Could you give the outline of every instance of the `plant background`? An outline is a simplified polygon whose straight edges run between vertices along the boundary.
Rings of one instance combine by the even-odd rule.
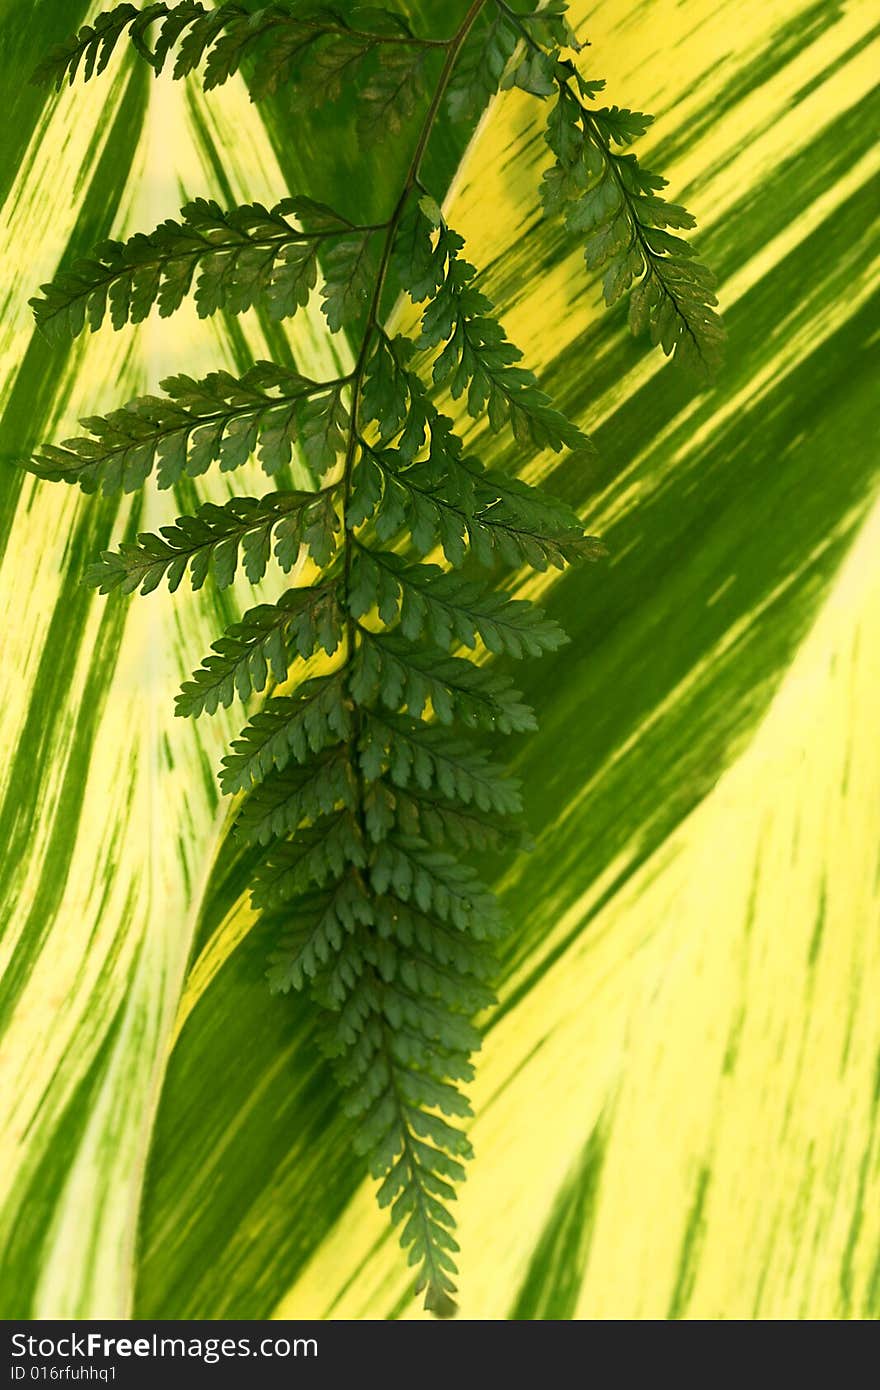
[[[598,464],[523,457],[503,440],[486,442],[488,459],[552,481],[610,546],[608,562],[532,582],[574,641],[522,673],[542,726],[514,752],[538,846],[531,857],[488,866],[516,921],[474,1088],[476,1157],[459,1205],[465,1318],[862,1318],[880,1313],[880,858],[880,647],[880,525],[876,405],[876,35],[873,5],[796,0],[576,0],[572,9],[592,73],[609,78],[608,99],[658,114],[640,150],[699,218],[698,247],[718,273],[731,347],[717,387],[700,394],[602,308],[574,247],[540,219],[537,189],[544,157],[540,106],[517,92],[489,109],[467,150],[447,130],[434,144],[430,170],[528,361],[600,447]],[[359,151],[345,111],[332,130],[291,117],[282,99],[253,107],[239,79],[209,96],[117,58],[104,78],[56,97],[24,83],[46,48],[96,11],[72,0],[0,3],[0,259],[2,759],[0,766],[0,1078],[5,1108],[0,1153],[0,1308],[5,1317],[417,1317],[397,1248],[354,1156],[301,1001],[270,997],[244,893],[249,868],[231,841],[213,770],[241,712],[193,724],[172,719],[172,692],[252,591],[102,600],[78,583],[87,561],[126,526],[156,527],[188,496],[97,500],[26,476],[15,464],[39,440],[67,435],[77,416],[113,406],[170,374],[288,353],[317,374],[333,352],[313,312],[289,334],[254,315],[199,323],[192,312],[52,349],[35,337],[26,300],[60,261],[109,234],[151,227],[191,196],[275,202],[289,186],[353,210],[385,212],[405,146]],[[448,32],[460,5],[409,4],[428,32]],[[230,480],[212,477],[198,495],[221,501]]]

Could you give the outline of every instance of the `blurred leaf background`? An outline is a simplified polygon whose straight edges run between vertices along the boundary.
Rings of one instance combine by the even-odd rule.
[[[515,920],[474,1089],[476,1158],[459,1207],[464,1318],[866,1318],[880,1313],[880,741],[880,512],[877,505],[877,13],[870,3],[797,0],[576,0],[572,8],[591,73],[609,78],[608,100],[657,113],[642,150],[699,218],[698,248],[718,273],[731,346],[719,384],[702,394],[626,334],[623,311],[604,312],[577,250],[540,219],[541,109],[520,93],[490,107],[468,145],[446,130],[432,149],[429,172],[530,364],[599,445],[599,463],[530,457],[491,439],[487,460],[551,482],[607,541],[611,559],[535,585],[574,643],[524,671],[542,728],[515,750],[537,848],[530,857],[487,865]],[[199,323],[193,314],[52,349],[35,337],[26,300],[60,263],[105,236],[153,226],[191,196],[275,202],[289,187],[361,212],[384,213],[405,148],[359,151],[346,117],[329,133],[287,113],[283,98],[256,108],[236,80],[211,96],[116,59],[103,79],[54,97],[24,82],[44,51],[95,12],[69,0],[0,4],[2,258],[0,540],[3,668],[0,782],[0,1062],[4,1115],[0,1154],[0,1308],[5,1317],[418,1317],[397,1250],[354,1156],[302,1002],[270,996],[244,892],[250,867],[231,840],[213,772],[238,715],[190,724],[172,719],[172,692],[249,592],[99,599],[79,583],[86,564],[111,538],[171,519],[185,495],[99,500],[29,478],[15,464],[35,444],[181,370],[198,371],[272,354],[319,372],[334,352],[313,316],[289,335],[255,315]],[[408,5],[426,32],[447,32],[461,5]],[[213,477],[198,495],[221,501],[228,481]]]

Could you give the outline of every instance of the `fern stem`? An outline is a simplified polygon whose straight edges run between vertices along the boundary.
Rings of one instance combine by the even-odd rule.
[[[344,553],[343,566],[343,601],[346,613],[346,653],[349,662],[355,649],[355,626],[349,612],[349,597],[352,547],[348,539],[346,516],[351,494],[352,471],[357,447],[360,441],[357,422],[360,397],[368,355],[378,323],[381,300],[396,234],[410,193],[419,181],[421,166],[435,122],[461,50],[476,20],[489,0],[473,0],[458,29],[449,41],[445,41],[446,57],[420,131],[399,198],[389,220],[366,324],[355,367],[351,375],[352,391],[349,432],[342,480],[343,484],[342,520]],[[359,719],[355,709],[355,724],[351,747],[356,747],[360,736]],[[363,800],[363,785],[358,779],[359,801]]]
[[[351,493],[353,464],[361,438],[358,427],[360,397],[370,348],[379,325],[381,302],[395,238],[409,196],[419,182],[421,167],[436,120],[462,47],[487,0],[473,0],[456,33],[445,43],[446,56],[411,158],[399,197],[388,223],[364,333],[352,375],[352,392],[349,432],[343,474],[342,528],[344,549],[342,591],[345,616],[345,661],[350,674],[359,631],[364,631],[351,614],[350,593],[353,546],[346,519]],[[404,1152],[414,1182],[425,1246],[426,1306],[440,1312],[454,1312],[454,1306],[437,1278],[431,1234],[424,1207],[424,1192],[412,1150],[412,1134],[407,1124],[402,1099],[392,1081],[399,1116]],[[364,841],[368,843],[364,813],[365,787],[358,754],[362,733],[361,713],[357,701],[351,699],[348,676],[345,682],[352,710],[352,729],[348,747],[349,762],[355,782],[356,803],[354,813]],[[393,1077],[393,1057],[386,1041],[385,1048],[390,1072]]]

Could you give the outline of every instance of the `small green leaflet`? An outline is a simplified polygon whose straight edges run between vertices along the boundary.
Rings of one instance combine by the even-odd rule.
[[[351,710],[345,698],[342,674],[337,672],[330,676],[314,678],[301,684],[293,696],[277,696],[252,718],[223,760],[220,777],[222,791],[229,794],[258,785],[272,769],[282,771],[291,760],[304,764],[331,742],[345,742],[353,731]]]
[[[565,633],[536,606],[490,590],[483,585],[446,573],[435,565],[409,565],[394,553],[357,546],[349,592],[349,606],[355,617],[362,617],[375,607],[383,624],[390,627],[399,617],[401,635],[415,643],[423,634],[438,647],[448,649],[460,644],[473,649],[478,638],[494,654],[506,653],[515,657],[534,656],[556,649],[567,641]]]
[[[531,372],[517,365],[523,355],[507,338],[488,297],[474,286],[477,271],[459,255],[464,240],[443,223],[433,238],[431,225],[420,205],[411,210],[404,243],[396,261],[397,276],[416,302],[429,295],[431,300],[423,313],[419,346],[426,349],[442,348],[434,362],[433,383],[447,387],[455,400],[465,395],[469,413],[475,417],[487,412],[493,433],[509,422],[518,443],[551,448],[591,449],[587,437],[554,408]],[[405,259],[406,246],[412,249],[412,273]]]
[[[311,821],[341,806],[354,810],[357,798],[354,774],[346,746],[342,744],[321,752],[306,765],[295,766],[271,773],[249,793],[236,824],[240,834],[247,840],[267,844],[274,838],[295,832],[306,821]]]
[[[100,328],[108,311],[114,329],[144,321],[155,305],[161,317],[172,315],[192,291],[200,318],[224,310],[238,315],[258,304],[276,321],[294,316],[308,301],[319,279],[319,260],[323,262],[329,289],[325,289],[325,311],[330,322],[341,327],[340,307],[359,295],[370,267],[369,252],[375,228],[358,228],[307,198],[288,198],[270,210],[257,203],[224,211],[214,200],[198,199],[182,208],[179,220],[167,219],[150,233],[137,233],[124,242],[107,240],[42,286],[42,294],[30,301],[38,327],[51,342],[77,336],[87,325],[93,332]]]
[[[188,573],[193,590],[201,588],[210,573],[219,590],[229,586],[235,578],[241,552],[244,572],[252,584],[264,578],[272,553],[285,574],[293,568],[304,544],[316,564],[324,567],[332,556],[340,521],[330,493],[299,493],[292,491],[268,494],[262,498],[234,498],[221,506],[206,502],[193,515],[180,517],[174,524],[160,527],[160,534],[139,534],[136,543],[123,542],[117,552],[107,551],[86,572],[86,581],[104,594],[118,587],[124,594],[140,589],[142,595],[154,591],[164,578],[173,593]]]
[[[27,466],[39,477],[79,484],[83,492],[135,492],[156,468],[158,487],[169,488],[184,475],[201,476],[217,460],[223,472],[241,467],[256,450],[264,471],[271,476],[290,462],[295,441],[301,442],[307,464],[321,477],[335,466],[349,416],[343,400],[346,381],[315,383],[273,363],[259,362],[238,379],[225,372],[214,372],[199,381],[183,374],[162,381],[165,397],[141,396],[103,417],[91,417],[80,421],[91,435],[65,440],[61,446],[45,445]]]
[[[258,606],[250,610],[213,644],[213,650],[188,682],[184,683],[177,698],[176,713],[182,716],[196,716],[204,712],[214,713],[218,707],[230,705],[235,697],[245,700],[253,693],[264,690],[271,676],[277,684],[286,680],[290,665],[297,656],[305,658],[320,649],[332,656],[342,639],[342,623],[335,586],[331,584],[287,591],[276,604]]]
[[[351,690],[357,702],[368,704],[377,699],[391,710],[404,710],[418,719],[429,705],[440,723],[459,721],[467,727],[497,730],[501,733],[523,732],[536,727],[532,711],[526,706],[508,678],[488,669],[475,666],[468,660],[443,654],[422,646],[416,649],[397,635],[378,635],[365,632],[352,665]]]
[[[500,765],[493,764],[479,747],[460,736],[452,737],[447,729],[404,716],[371,711],[365,720],[360,745],[360,762],[363,775],[371,782],[387,775],[397,787],[415,787],[424,791],[435,789],[448,799],[454,799],[464,806],[511,816],[523,811],[519,785]]]
[[[546,139],[557,159],[545,175],[544,199],[548,212],[563,212],[569,232],[585,238],[585,260],[589,270],[603,270],[603,295],[610,306],[630,290],[629,323],[634,334],[648,329],[652,341],[702,380],[710,380],[721,362],[724,340],[723,324],[715,311],[714,276],[696,260],[689,244],[665,228],[687,229],[695,225],[692,216],[683,208],[657,196],[666,181],[642,169],[634,153],[619,154],[613,146],[629,146],[643,134],[653,118],[618,107],[593,108],[584,103],[584,86],[571,68],[565,75],[574,83],[563,82],[548,121]]]
[[[86,81],[105,69],[116,47],[126,34],[135,50],[158,74],[176,46],[173,77],[178,80],[201,68],[206,92],[224,84],[247,64],[251,95],[256,100],[273,93],[292,82],[312,105],[335,100],[352,84],[365,79],[359,87],[367,129],[383,119],[394,132],[412,115],[420,89],[420,68],[432,46],[415,39],[405,17],[394,11],[363,7],[355,13],[352,25],[341,11],[318,5],[307,7],[277,3],[249,12],[235,2],[209,7],[193,0],[175,4],[153,3],[141,9],[127,3],[102,13],[67,41],[55,47],[32,76],[36,84],[73,82],[78,72]]]

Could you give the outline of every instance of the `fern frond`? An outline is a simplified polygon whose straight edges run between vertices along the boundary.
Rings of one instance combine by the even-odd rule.
[[[87,435],[41,449],[29,466],[40,477],[77,483],[84,491],[133,492],[154,474],[160,489],[218,466],[233,471],[255,455],[271,477],[298,455],[324,487],[202,505],[192,514],[105,552],[86,576],[101,592],[232,584],[241,563],[247,580],[261,581],[273,559],[286,575],[308,557],[310,583],[252,608],[221,637],[177,697],[176,713],[193,717],[290,682],[252,715],[220,766],[222,792],[241,795],[236,830],[261,850],[250,897],[273,941],[268,978],[273,991],[308,990],[321,1015],[321,1044],[338,1078],[345,1112],[432,1312],[453,1312],[456,1241],[450,1207],[469,1156],[467,1083],[481,1038],[472,1015],[490,1006],[495,947],[508,922],[467,857],[473,849],[526,848],[522,789],[478,740],[533,731],[535,716],[491,657],[553,654],[566,639],[560,628],[534,605],[512,597],[497,568],[543,570],[605,553],[567,504],[471,455],[435,398],[443,390],[494,433],[511,430],[519,452],[592,448],[586,434],[558,410],[523,363],[420,172],[441,109],[470,117],[494,92],[515,86],[553,104],[546,135],[556,160],[545,180],[545,204],[587,240],[588,265],[603,268],[610,303],[633,285],[629,317],[679,358],[710,361],[721,337],[708,278],[675,232],[693,225],[688,212],[659,198],[660,181],[624,152],[646,129],[648,117],[595,103],[602,84],[582,78],[567,53],[579,49],[560,0],[520,15],[503,0],[473,0],[451,38],[422,39],[394,12],[273,3],[260,9],[184,1],[108,10],[49,56],[38,76],[57,83],[101,71],[125,38],[158,72],[173,53],[175,78],[199,70],[208,89],[244,70],[254,96],[291,82],[297,101],[315,106],[352,89],[359,98],[359,130],[394,135],[418,124],[409,163],[386,222],[358,224],[303,196],[227,210],[201,198],[148,234],[105,244],[55,277],[33,303],[38,325],[52,338],[98,328],[108,314],[115,327],[174,312],[193,290],[200,316],[259,307],[278,320],[298,312],[319,284],[327,329],[351,337],[354,366],[348,375],[319,383],[266,361],[243,373],[170,377],[156,395],[83,422]],[[417,334],[390,333],[382,319],[396,287],[421,307]]]
[[[104,417],[90,417],[80,421],[90,435],[65,440],[60,447],[47,444],[25,466],[39,477],[76,484],[85,492],[134,492],[156,468],[158,487],[169,488],[184,476],[199,477],[217,460],[224,472],[242,466],[256,449],[264,471],[272,477],[290,462],[295,440],[311,468],[321,476],[331,471],[343,446],[349,415],[343,400],[347,379],[317,383],[270,362],[258,362],[238,379],[225,372],[214,372],[199,381],[183,374],[163,380],[164,397],[142,396]]]
[[[448,91],[447,106],[452,119],[469,119],[481,112],[489,99],[498,91],[505,72],[520,39],[520,32],[513,20],[499,8],[493,5],[486,8],[480,27],[476,28],[466,47]]]
[[[478,638],[494,654],[506,653],[519,658],[557,649],[568,640],[562,630],[538,608],[526,601],[512,600],[504,593],[493,593],[481,585],[460,578],[433,565],[410,565],[392,552],[375,550],[357,542],[349,590],[349,609],[354,617],[361,618],[375,607],[383,624],[391,626],[399,616],[401,634],[411,642],[425,634],[441,649],[460,644],[473,649]]]
[[[433,49],[444,47],[443,41],[416,37],[402,13],[376,7],[360,11],[369,29],[350,23],[341,12],[327,7],[275,3],[250,12],[235,2],[209,8],[195,0],[175,4],[153,3],[141,8],[126,3],[102,13],[70,39],[54,48],[33,74],[32,82],[61,88],[65,80],[72,84],[79,72],[85,82],[105,69],[116,47],[126,34],[136,52],[159,73],[174,47],[178,48],[172,76],[178,80],[203,67],[203,88],[208,91],[225,83],[247,63],[251,96],[257,100],[292,82],[306,89],[312,102],[335,101],[349,83],[359,83],[363,110],[362,127],[367,133],[380,122],[395,133],[410,116],[422,89],[423,64]],[[155,28],[152,47],[148,35]]]
[[[286,680],[290,664],[297,657],[306,658],[320,649],[331,656],[342,640],[342,618],[334,583],[287,591],[276,604],[262,604],[250,610],[213,644],[213,652],[182,686],[176,702],[176,714],[187,717],[229,706],[236,695],[242,700],[265,689],[271,675],[277,684]]]
[[[348,811],[340,811],[321,818],[312,826],[300,831],[295,838],[281,840],[272,845],[256,872],[251,895],[254,907],[259,910],[272,910],[289,904],[309,888],[339,881],[351,868],[363,869],[367,862],[367,853],[362,832],[356,818]]]
[[[342,671],[329,676],[313,678],[300,685],[294,696],[278,696],[270,700],[242,731],[223,760],[220,775],[221,789],[228,794],[256,786],[273,770],[282,771],[291,760],[303,763],[330,743],[348,741],[352,733],[352,713],[346,702]]]
[[[368,781],[375,781],[387,772],[394,785],[404,788],[414,787],[426,791],[436,788],[443,796],[464,805],[505,816],[516,816],[523,810],[520,784],[500,766],[492,763],[480,749],[459,737],[451,738],[446,730],[414,719],[370,711],[365,719],[360,745],[360,763],[363,774]]]
[[[569,560],[599,556],[594,537],[586,537],[580,524],[568,526],[548,519],[548,512],[528,508],[526,485],[516,488],[512,481],[484,471],[473,461],[433,457],[408,466],[398,450],[378,450],[363,442],[352,471],[352,487],[347,519],[352,528],[373,517],[378,541],[388,543],[406,531],[416,552],[425,556],[439,544],[450,565],[461,566],[469,553],[489,567],[499,558],[510,567],[526,564],[542,570],[551,565],[561,569]]]
[[[66,79],[72,86],[78,72],[85,82],[104,71],[117,45],[126,33],[136,51],[149,62],[153,62],[153,55],[146,41],[146,32],[155,21],[169,15],[169,7],[163,3],[149,4],[142,8],[124,2],[112,10],[99,13],[91,24],[83,25],[76,34],[53,48],[33,73],[31,80],[35,85],[52,84],[59,90]],[[177,9],[186,13],[188,21],[204,10],[201,5],[185,0]]]
[[[475,1034],[452,1007],[442,1003],[418,1007],[423,995],[418,984],[414,992],[385,983],[368,963],[362,973],[328,993],[343,1000],[327,1029],[326,1051],[343,1057],[336,1070],[346,1098],[346,1109],[358,1122],[355,1146],[368,1157],[371,1174],[382,1183],[377,1193],[380,1206],[389,1208],[393,1225],[402,1227],[401,1238],[411,1266],[417,1267],[416,1292],[426,1291],[426,1308],[443,1317],[454,1313],[454,1254],[459,1248],[451,1232],[455,1224],[447,1205],[455,1190],[450,1184],[464,1177],[463,1161],[472,1155],[471,1145],[460,1128],[438,1114],[467,1115],[470,1109],[448,1076],[455,1075],[458,1056],[465,1055]],[[457,1037],[463,1042],[456,1053],[436,1045],[436,1037]]]
[[[443,345],[433,365],[433,382],[439,386],[447,386],[454,400],[466,395],[468,412],[475,417],[486,411],[493,432],[508,421],[518,443],[556,450],[591,448],[585,435],[550,404],[550,398],[539,388],[534,374],[518,364],[523,354],[510,343],[496,317],[492,301],[474,285],[476,268],[460,256],[464,238],[449,228],[441,217],[431,244],[431,277],[436,286],[422,315],[420,347],[433,350]],[[408,277],[404,268],[400,278],[415,302],[424,297],[427,283],[420,266],[418,276]],[[417,223],[421,218],[423,243],[429,242],[433,230],[422,199],[412,214]]]
[[[310,982],[334,959],[346,936],[360,926],[372,926],[375,919],[373,903],[357,870],[351,868],[329,888],[305,894],[293,905],[288,906],[289,917],[297,922],[296,931],[282,935],[278,949],[270,956],[269,983],[274,992],[286,993],[291,989],[301,989]]]
[[[497,923],[501,915],[496,900],[481,882],[473,869],[442,850],[438,850],[415,838],[395,836],[388,838],[376,851],[371,862],[370,877],[374,889],[381,894],[391,891],[404,902],[413,903],[425,912],[429,911],[461,931],[470,930],[478,940],[482,938],[488,923]]]
[[[332,555],[339,519],[332,499],[333,488],[319,493],[277,492],[260,498],[234,498],[221,506],[205,503],[192,516],[179,517],[175,523],[160,528],[160,534],[141,533],[135,543],[122,543],[118,552],[107,551],[86,571],[86,581],[104,594],[119,587],[125,594],[139,589],[143,595],[155,590],[164,578],[173,593],[188,573],[193,590],[201,588],[210,573],[219,590],[228,587],[236,576],[240,549],[244,554],[243,569],[252,584],[264,578],[272,553],[285,574],[292,569],[304,545],[317,565],[324,566]]]
[[[396,134],[413,115],[424,93],[425,66],[431,50],[424,45],[398,45],[390,48],[381,64],[360,90],[359,99],[358,132],[365,141],[378,132]]]
[[[451,657],[422,646],[416,648],[394,634],[376,634],[361,628],[362,640],[352,664],[350,689],[357,703],[368,705],[378,698],[388,708],[395,711],[405,710],[415,718],[421,717],[429,703],[439,722],[448,724],[456,720],[471,728],[497,729],[501,733],[524,732],[536,728],[533,712],[526,706],[508,678],[458,657]]]
[[[79,259],[41,287],[43,293],[30,301],[38,327],[51,342],[77,336],[86,326],[97,332],[108,311],[114,329],[143,321],[156,305],[161,318],[173,314],[193,289],[198,315],[206,318],[221,309],[238,314],[260,304],[276,321],[292,316],[307,303],[318,281],[318,256],[321,251],[335,245],[337,253],[326,258],[331,289],[325,291],[325,306],[347,293],[345,277],[353,246],[366,251],[381,226],[358,226],[307,198],[287,198],[269,210],[258,203],[225,210],[212,200],[198,199],[184,206],[179,220],[167,219],[150,233],[137,233],[125,241],[105,241],[87,258]]]
[[[419,838],[439,847],[450,845],[461,851],[499,846],[506,841],[510,845],[526,849],[531,843],[522,826],[496,814],[439,794],[417,788],[404,791],[381,779],[366,791],[363,798],[365,824],[369,837],[378,843],[394,828],[405,836]]]
[[[717,303],[712,274],[696,259],[690,245],[667,228],[688,229],[696,222],[686,210],[657,196],[667,181],[643,169],[633,153],[619,153],[613,146],[629,146],[643,134],[653,118],[627,109],[589,106],[586,97],[594,97],[597,84],[581,85],[571,64],[565,73],[570,80],[559,85],[557,102],[548,122],[547,140],[557,159],[544,185],[547,210],[562,210],[569,231],[586,236],[585,257],[589,270],[602,269],[604,301],[611,306],[637,282],[630,297],[629,324],[635,334],[648,328],[652,341],[702,378],[710,379],[720,363],[724,340],[723,327],[714,307]]]
[[[267,844],[273,839],[297,831],[302,824],[341,808],[352,810],[357,808],[357,788],[347,746],[342,742],[313,757],[308,763],[267,776],[247,797],[237,823],[238,830],[246,840]]]

